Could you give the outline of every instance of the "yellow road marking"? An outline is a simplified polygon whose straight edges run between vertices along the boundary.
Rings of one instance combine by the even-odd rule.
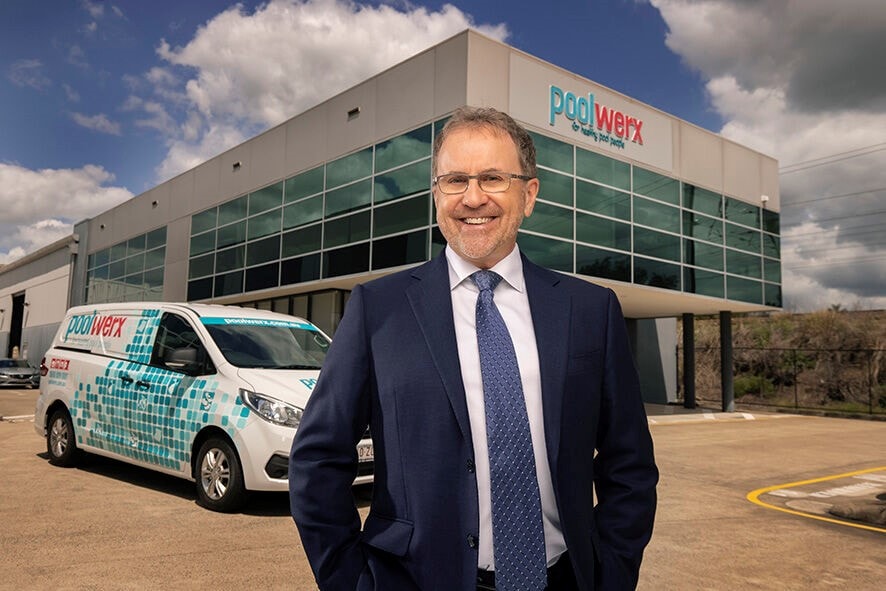
[[[886,471],[886,466],[873,468],[819,478],[785,484],[770,486],[753,491],[747,494],[746,498],[753,503],[768,508],[799,516],[818,520],[882,533],[886,533],[886,529],[872,525],[868,525],[815,515],[773,505],[760,500],[758,496],[776,490],[810,484],[868,473],[880,471]]]

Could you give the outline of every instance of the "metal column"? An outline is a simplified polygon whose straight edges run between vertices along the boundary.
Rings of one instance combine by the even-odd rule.
[[[722,412],[734,412],[733,348],[732,336],[731,315],[731,311],[721,311],[719,315],[720,323],[721,382],[722,402]]]
[[[695,367],[696,363],[695,359],[694,334],[694,315],[690,313],[684,313],[682,317],[683,339],[682,337],[683,349],[683,379],[684,401],[683,406],[688,409],[692,409],[696,408],[695,374]]]

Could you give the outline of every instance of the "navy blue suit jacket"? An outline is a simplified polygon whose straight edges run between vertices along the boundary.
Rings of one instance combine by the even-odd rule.
[[[472,441],[455,336],[446,257],[442,254],[424,265],[355,287],[295,437],[289,471],[292,513],[319,586],[323,591],[365,589],[389,591],[472,591],[476,588],[478,512]],[[546,444],[561,525],[580,590],[635,588],[642,554],[652,534],[658,473],[621,309],[612,291],[538,266],[523,258],[524,275],[539,354]],[[357,468],[355,445],[370,425],[375,450],[375,482],[370,512],[362,527],[350,488]]]

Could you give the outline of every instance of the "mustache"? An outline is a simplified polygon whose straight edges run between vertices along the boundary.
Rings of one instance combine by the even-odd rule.
[[[453,210],[449,216],[457,218],[478,217],[499,217],[503,214],[501,208],[484,206],[484,207],[474,209],[465,207],[460,207]]]

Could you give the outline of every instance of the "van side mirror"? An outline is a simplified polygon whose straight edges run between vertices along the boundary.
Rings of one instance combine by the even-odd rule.
[[[168,352],[164,358],[164,364],[171,369],[181,371],[188,373],[195,370],[198,363],[198,352],[196,348],[192,347],[175,348]]]

